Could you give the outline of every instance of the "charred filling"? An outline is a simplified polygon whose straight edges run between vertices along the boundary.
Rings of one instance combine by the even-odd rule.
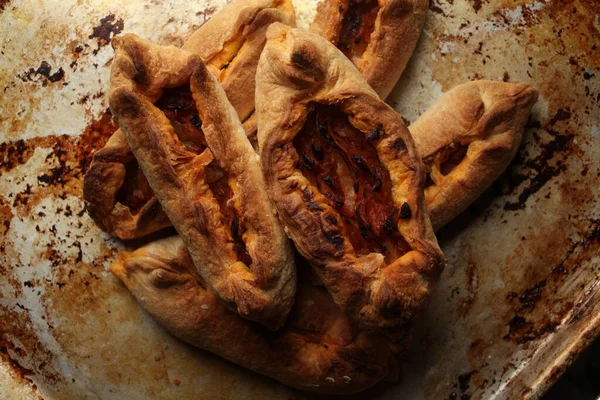
[[[360,58],[366,49],[371,39],[371,35],[374,30],[375,23],[379,10],[378,0],[349,0],[348,9],[344,16],[340,33],[340,38],[338,43],[338,47],[349,59],[354,61],[354,58]]]
[[[443,176],[450,174],[465,158],[468,150],[468,145],[464,145],[459,143],[453,143],[447,146],[446,146],[424,161],[429,170],[425,187],[431,186],[435,184],[431,171],[432,164],[436,166],[440,174]]]
[[[381,128],[377,128],[366,134],[353,127],[345,114],[333,106],[317,105],[309,115],[305,124],[294,140],[294,145],[299,157],[297,166],[303,174],[325,197],[329,206],[333,207],[340,215],[344,228],[357,256],[361,256],[374,252],[383,254],[389,263],[408,251],[409,247],[400,235],[397,229],[399,217],[407,218],[407,210],[401,211],[394,205],[391,192],[392,186],[388,170],[382,164],[373,145],[369,139],[373,141],[379,138]]]
[[[164,113],[171,123],[179,139],[187,150],[196,154],[200,154],[208,147],[202,129],[202,124],[189,88],[181,87],[172,89],[166,89],[161,97],[155,105]],[[210,189],[218,202],[225,226],[229,227],[232,241],[238,259],[247,265],[251,264],[252,260],[242,239],[242,235],[245,231],[245,225],[231,201],[233,193],[228,183],[228,174],[215,163],[211,163],[206,170],[206,179]],[[140,200],[141,204],[150,199],[153,195],[147,182],[136,163],[135,168],[130,169],[136,173],[134,177],[127,178],[122,189],[127,196],[131,197],[130,189],[136,184],[139,192],[143,187],[143,192],[146,198]]]

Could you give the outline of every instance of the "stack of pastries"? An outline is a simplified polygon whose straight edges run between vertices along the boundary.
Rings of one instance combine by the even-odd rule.
[[[409,343],[411,324],[423,307],[445,264],[434,232],[459,214],[497,178],[515,155],[537,92],[530,85],[485,81],[470,82],[454,88],[408,128],[398,114],[383,101],[401,75],[417,43],[428,6],[427,0],[322,0],[309,32],[297,29],[291,0],[234,0],[198,29],[181,48],[158,45],[131,34],[115,37],[109,103],[119,127],[103,149],[96,152],[84,180],[84,196],[88,212],[101,229],[121,239],[135,239],[173,225],[179,235],[151,242],[132,252],[121,252],[110,269],[152,316],[175,337],[293,387],[321,393],[349,394],[397,377],[396,357]]]

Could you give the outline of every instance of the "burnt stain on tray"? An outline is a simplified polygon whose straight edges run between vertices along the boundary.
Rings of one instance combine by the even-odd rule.
[[[62,67],[60,67],[53,73],[51,73],[53,69],[49,63],[45,60],[40,62],[40,66],[36,69],[32,67],[18,75],[19,79],[24,82],[30,82],[40,78],[42,79],[43,86],[46,87],[50,81],[50,83],[55,83],[63,79],[65,75],[65,73]]]
[[[514,313],[507,322],[508,332],[503,338],[507,340],[522,344],[539,339],[556,330],[568,312],[574,309],[573,299],[561,299],[555,294],[568,277],[600,251],[600,220],[593,220],[582,239],[572,244],[561,261],[555,266],[547,276],[520,293],[510,292],[507,296],[508,303],[517,305]]]
[[[6,279],[13,288],[17,301],[13,309],[0,305],[0,313],[3,317],[3,322],[0,326],[0,358],[9,368],[15,380],[30,385],[35,393],[37,387],[32,379],[36,375],[49,382],[60,382],[64,380],[60,372],[55,369],[56,361],[53,353],[40,342],[33,324],[29,316],[30,310],[17,302],[25,289],[42,298],[51,297],[49,291],[64,291],[67,284],[77,277],[72,293],[68,298],[77,298],[89,288],[90,296],[94,292],[90,285],[102,278],[89,270],[103,265],[94,261],[91,266],[83,263],[82,240],[93,241],[95,238],[84,238],[68,231],[64,237],[58,234],[56,224],[44,228],[41,223],[34,226],[37,234],[54,238],[43,256],[55,271],[55,275],[41,280],[33,279],[22,283],[11,277],[11,269],[25,267],[21,265],[0,265],[0,279]],[[92,121],[80,136],[54,135],[0,144],[0,173],[9,171],[29,161],[37,147],[52,150],[43,162],[54,166],[37,176],[35,188],[28,184],[24,191],[0,195],[0,214],[5,222],[0,229],[10,230],[10,220],[14,217],[9,206],[10,202],[18,215],[31,217],[39,221],[50,215],[58,215],[81,229],[84,210],[76,211],[69,205],[46,208],[32,216],[33,208],[48,196],[64,199],[68,196],[81,196],[83,176],[95,151],[103,146],[117,128],[112,120],[111,111],[107,110],[97,119]],[[68,242],[76,251],[70,255],[63,254],[54,247],[57,241]],[[6,258],[15,250],[7,248],[5,235],[0,241],[0,254]],[[54,326],[42,315],[50,332],[54,332]],[[102,256],[100,261],[115,255],[111,252]],[[19,338],[17,343],[10,338]]]
[[[11,0],[0,0],[0,13],[2,13],[6,8],[10,1]]]
[[[49,185],[64,184],[73,177],[82,177],[90,163],[94,152],[103,146],[111,135],[116,131],[117,125],[113,122],[111,112],[107,109],[99,119],[92,121],[80,136],[60,135],[52,135],[25,140],[21,139],[6,143],[0,143],[0,172],[9,171],[18,166],[27,162],[33,154],[36,148],[53,148],[52,156],[58,158],[59,166],[48,170],[38,177],[38,181]]]
[[[123,30],[124,26],[124,20],[121,18],[117,18],[114,14],[110,14],[100,20],[100,24],[93,28],[93,32],[88,37],[88,39],[97,39],[97,48],[92,51],[95,56],[101,48],[109,44],[114,36],[118,34]]]
[[[533,158],[527,156],[528,149],[524,147],[508,169],[513,172],[504,176],[509,179],[505,182],[507,188],[505,194],[510,194],[521,186],[521,182],[526,182],[525,188],[521,188],[516,201],[506,202],[503,207],[505,211],[514,211],[524,209],[529,198],[543,188],[546,183],[566,170],[566,159],[571,153],[572,148],[571,144],[575,135],[564,129],[562,133],[554,127],[559,123],[567,121],[573,116],[569,107],[559,109],[550,121],[543,129],[550,138],[543,142],[538,132],[541,127],[540,122],[532,121],[527,125],[540,149],[540,154]]]

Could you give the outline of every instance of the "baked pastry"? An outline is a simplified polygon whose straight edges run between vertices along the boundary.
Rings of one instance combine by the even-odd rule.
[[[172,225],[152,192],[131,151],[122,131],[119,129],[113,134],[104,147],[95,153],[91,164],[84,178],[84,196],[87,212],[101,229],[121,239],[132,239],[152,233]]]
[[[204,24],[184,43],[183,48],[200,56],[220,81],[230,101],[236,110],[253,145],[256,146],[256,120],[252,116],[254,108],[254,86],[256,67],[265,42],[265,30],[271,23],[277,21],[290,25],[295,23],[294,10],[290,0],[233,0]],[[149,187],[122,133],[118,130],[105,146],[95,154],[84,180],[84,199],[89,214],[101,229],[121,239],[134,239],[151,233],[171,225],[151,191],[145,190]]]
[[[417,149],[426,167],[429,178],[426,185],[425,196],[428,209],[434,229],[437,230],[463,211],[506,169],[519,147],[524,127],[527,122],[531,108],[537,99],[537,91],[529,85],[521,83],[510,83],[487,81],[475,81],[458,86],[447,93],[409,127]]]
[[[256,101],[261,162],[269,194],[288,233],[300,253],[313,265],[337,304],[365,328],[393,334],[413,319],[416,311],[422,306],[442,269],[443,257],[430,224],[424,201],[423,188],[425,181],[424,168],[416,152],[410,133],[399,116],[377,96],[350,61],[328,41],[317,35],[274,23],[267,31],[267,42],[258,66]]]
[[[318,6],[316,16],[310,28],[312,32],[320,34],[335,45],[353,62],[372,88],[384,99],[391,91],[403,72],[418,42],[425,21],[429,0],[324,0]]]
[[[110,269],[128,288],[144,308],[165,328],[173,335],[193,345],[211,352],[242,366],[296,388],[310,391],[335,394],[347,394],[361,391],[384,379],[394,379],[397,374],[394,359],[390,357],[387,345],[382,338],[358,331],[335,304],[325,290],[304,285],[299,286],[295,304],[284,327],[276,332],[267,332],[261,327],[236,315],[221,304],[196,273],[181,238],[176,236],[151,243],[131,253],[121,252]]]
[[[280,22],[291,26],[295,25],[295,13],[291,0],[234,0],[213,16],[201,27],[192,34],[184,44],[182,48],[200,56],[210,70],[220,82],[230,102],[236,110],[241,121],[245,122],[254,111],[255,84],[254,83],[258,61],[266,40],[265,33],[269,25],[274,22]]]
[[[154,193],[174,226],[183,239],[200,274],[214,293],[232,309],[244,317],[274,328],[281,326],[292,305],[296,279],[292,249],[278,220],[274,209],[267,196],[258,156],[247,139],[237,114],[215,77],[211,74],[198,56],[172,46],[162,47],[131,34],[112,39],[116,57],[113,62],[109,99],[110,107]]]

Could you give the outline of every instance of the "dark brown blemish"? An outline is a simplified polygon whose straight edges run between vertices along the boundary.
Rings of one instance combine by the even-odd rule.
[[[513,167],[523,164],[525,172],[513,172],[508,175],[505,183],[507,189],[504,194],[509,194],[524,181],[529,180],[529,184],[522,190],[515,202],[508,202],[504,204],[504,210],[524,210],[527,200],[536,193],[550,180],[566,170],[566,165],[563,159],[557,160],[554,165],[550,165],[549,161],[553,159],[558,155],[566,156],[566,153],[570,150],[572,141],[575,135],[568,132],[562,134],[554,129],[554,125],[560,122],[569,120],[571,116],[571,111],[568,107],[564,109],[559,109],[544,129],[551,137],[550,141],[544,144],[540,144],[541,151],[539,156],[532,159],[527,159],[524,147],[510,165],[509,171],[513,171]],[[537,128],[541,125],[536,121],[528,126],[528,128]],[[534,138],[539,141],[539,137],[534,132]]]
[[[379,139],[380,137],[382,127],[380,125],[372,130],[367,134],[367,139],[370,141],[374,141]]]
[[[342,237],[341,237],[339,229],[337,228],[337,224],[332,224],[334,225],[333,229],[327,229],[321,224],[320,228],[326,241],[334,246],[338,251],[342,251],[344,247],[344,242]],[[326,215],[326,221],[332,223],[328,219]],[[337,218],[336,220],[334,216],[333,218],[337,223]]]
[[[302,70],[306,72],[311,70],[314,67],[313,62],[305,52],[301,51],[297,51],[292,54],[292,60],[293,64]]]
[[[412,212],[410,207],[408,203],[406,202],[404,202],[401,207],[400,214],[400,218],[403,219],[407,219],[411,217],[412,216]]]
[[[445,16],[447,16],[442,8],[437,4],[437,0],[431,0],[429,3],[429,7],[430,11]]]
[[[548,295],[561,285],[569,274],[583,263],[587,257],[597,252],[600,241],[600,220],[594,220],[589,230],[583,239],[572,244],[561,261],[550,272],[547,276],[522,292],[518,297],[519,303],[513,315],[507,323],[509,331],[503,339],[521,344],[540,339],[549,333],[554,332],[564,316],[572,307],[564,307],[562,311],[553,313],[548,311],[549,305],[544,303],[543,299],[552,298]],[[508,297],[510,303],[516,298],[516,294],[510,293]],[[537,314],[541,315],[536,318]]]
[[[472,3],[473,3],[472,6],[475,11],[475,12],[479,12],[482,6],[482,0],[473,0]]]
[[[306,188],[302,189],[302,194],[303,200],[306,204],[308,209],[314,211],[322,211],[324,208],[314,201],[311,191],[309,189],[305,187]]]
[[[367,173],[371,174],[371,172],[368,165],[366,161],[363,156],[357,155],[351,155],[350,157],[353,163],[361,170]]]
[[[458,386],[461,393],[461,400],[464,399],[469,399],[471,396],[467,394],[466,393],[470,386],[471,379],[473,375],[477,373],[477,372],[478,371],[474,370],[467,373],[462,374],[458,376]]]
[[[391,149],[402,150],[406,148],[406,145],[403,139],[399,138],[395,140],[390,144]]]
[[[0,13],[4,11],[10,0],[0,0]]]
[[[25,163],[30,158],[33,153],[33,149],[26,145],[25,141],[21,139],[10,143],[0,143],[0,171],[8,171],[18,165]]]
[[[112,38],[123,30],[124,26],[124,22],[122,18],[116,18],[115,14],[110,14],[100,20],[100,24],[93,28],[93,32],[87,38],[92,39],[97,38],[97,48],[92,52],[95,56],[101,48],[109,44]]]
[[[202,123],[198,116],[197,115],[193,115],[189,117],[190,122],[194,128],[200,131],[202,130]]]
[[[201,11],[196,12],[196,16],[198,16],[203,17],[204,21],[208,20],[216,10],[214,7],[210,7],[206,9]]]
[[[63,79],[65,74],[63,68],[59,67],[57,71],[51,74],[52,68],[48,62],[44,60],[37,69],[31,68],[23,73],[16,75],[24,82],[30,82],[35,81],[37,77],[42,77],[42,83],[44,87],[47,86],[48,82],[54,83],[59,81]]]

